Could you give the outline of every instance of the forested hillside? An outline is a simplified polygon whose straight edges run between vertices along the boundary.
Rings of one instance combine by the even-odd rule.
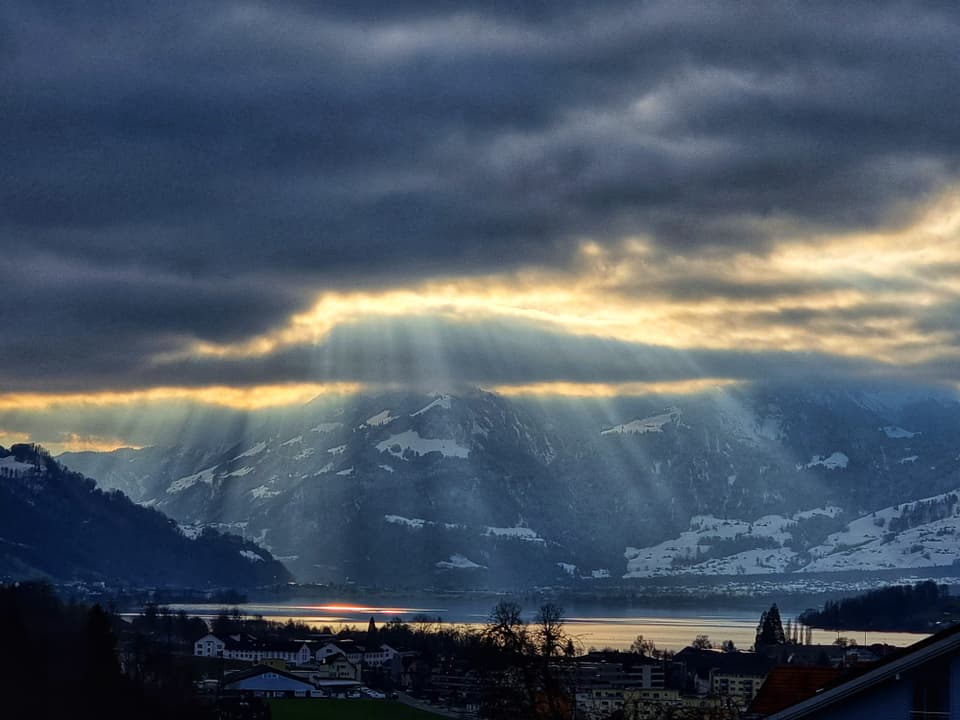
[[[809,610],[800,615],[799,621],[806,625],[827,629],[894,631],[910,631],[923,632],[936,630],[960,620],[960,598],[950,595],[947,585],[938,586],[934,581],[927,581],[911,586],[895,586],[872,591],[862,595],[837,601],[828,601],[821,610]]]
[[[39,447],[22,444],[7,450],[0,446],[0,575],[13,578],[46,577],[57,580],[119,581],[126,584],[247,587],[289,580],[287,570],[266,551],[241,538],[207,529],[194,539],[184,536],[175,522],[158,511],[135,504],[120,491],[99,491],[94,481],[62,467]]]

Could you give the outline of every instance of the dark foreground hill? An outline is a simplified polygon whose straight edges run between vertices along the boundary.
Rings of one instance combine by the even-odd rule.
[[[61,466],[39,447],[22,444],[8,450],[0,446],[0,577],[20,578],[44,576],[59,581],[80,580],[149,585],[172,585],[202,587],[248,587],[289,580],[285,567],[263,549],[239,537],[206,530],[193,540],[182,533],[175,522],[156,510],[137,505],[119,491],[99,491],[94,481]]]

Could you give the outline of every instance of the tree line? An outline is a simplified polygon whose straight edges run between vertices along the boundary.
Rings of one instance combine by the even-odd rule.
[[[188,720],[212,717],[209,710],[194,696],[191,670],[185,659],[171,649],[173,631],[184,619],[171,614],[171,643],[166,646],[153,635],[139,634],[131,653],[125,654],[123,667],[118,652],[119,637],[133,632],[110,608],[63,602],[48,583],[37,582],[0,585],[0,717],[59,718],[141,718],[148,720],[176,717]]]
[[[900,585],[870,591],[862,595],[834,601],[827,601],[820,610],[809,609],[800,614],[799,621],[809,626],[833,630],[896,631],[926,631],[932,629],[936,623],[952,623],[960,619],[960,599],[950,595],[948,587],[929,580],[912,585]]]

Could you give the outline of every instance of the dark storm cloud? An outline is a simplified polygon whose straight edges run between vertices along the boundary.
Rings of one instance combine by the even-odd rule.
[[[809,327],[827,328],[839,331],[844,335],[861,335],[877,337],[885,334],[895,338],[901,331],[897,327],[879,328],[865,323],[872,321],[884,322],[904,318],[904,309],[902,305],[892,302],[869,302],[864,304],[843,308],[830,307],[822,308],[796,307],[764,312],[748,313],[748,320],[759,326],[771,324],[790,325],[801,325]]]
[[[527,324],[502,321],[479,323],[447,322],[432,319],[372,322],[338,326],[324,342],[313,348],[299,347],[253,362],[239,362],[225,373],[236,378],[249,372],[245,379],[250,385],[280,378],[372,383],[391,382],[419,385],[441,384],[490,386],[547,382],[600,383],[663,382],[707,378],[758,379],[793,379],[816,376],[837,378],[881,375],[891,370],[881,364],[815,354],[713,350],[684,350],[550,331]],[[224,373],[222,361],[184,363],[163,370],[181,378],[191,377],[201,385]]]
[[[131,373],[108,365],[96,371],[103,374],[91,381],[116,389],[135,389],[141,385],[202,387],[219,384],[227,377],[236,386],[256,386],[291,382],[389,384],[437,387],[516,385],[547,382],[584,383],[657,383],[706,378],[789,380],[806,378],[841,379],[890,376],[894,369],[879,362],[834,357],[818,353],[753,352],[746,350],[683,350],[551,331],[524,323],[497,321],[477,323],[452,322],[432,318],[364,322],[339,325],[317,346],[295,346],[259,357],[238,359],[206,358],[137,366]]]
[[[960,141],[960,28],[957,11],[946,5],[889,3],[554,3],[352,2],[66,3],[13,1],[0,6],[0,240],[6,265],[0,388],[22,386],[31,373],[51,389],[109,377],[129,385],[164,376],[148,359],[192,338],[229,341],[276,325],[320,290],[567,263],[582,237],[605,243],[643,233],[663,252],[695,254],[707,246],[762,252],[771,239],[768,218],[801,227],[844,230],[897,222],[917,202],[956,180]],[[182,372],[241,382],[252,375],[280,376],[250,361],[209,370],[200,362]],[[287,362],[294,377],[313,360],[300,349]],[[679,281],[662,292],[680,297],[698,292]],[[752,289],[731,284],[715,292],[742,296]]]
[[[916,323],[917,327],[923,331],[933,333],[943,333],[949,335],[952,345],[960,345],[960,298],[951,302],[942,304],[928,309],[918,318]],[[953,362],[957,363],[956,376],[960,376],[960,362],[955,358],[951,358]]]
[[[146,271],[134,268],[119,270],[42,257],[30,257],[8,262],[3,284],[3,339],[0,345],[0,386],[4,391],[33,389],[54,392],[61,390],[109,389],[113,379],[130,381],[151,364],[151,357],[180,349],[185,341],[197,335],[227,341],[244,337],[252,329],[267,330],[277,316],[294,311],[304,298],[285,290],[282,278],[247,279],[241,282],[224,277],[208,278]]]

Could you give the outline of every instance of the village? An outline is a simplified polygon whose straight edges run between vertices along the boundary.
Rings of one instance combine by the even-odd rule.
[[[883,645],[859,647],[847,640],[831,645],[812,645],[799,625],[783,629],[775,606],[761,617],[756,646],[749,651],[738,650],[729,642],[716,649],[703,634],[679,652],[660,651],[640,636],[630,650],[594,649],[578,652],[571,644],[558,653],[538,658],[556,684],[538,679],[536,693],[542,695],[552,686],[561,697],[544,717],[639,720],[688,717],[724,719],[764,717],[799,700],[809,688],[819,688],[859,668],[871,666],[899,649]],[[192,655],[202,663],[204,678],[196,685],[201,692],[214,695],[237,716],[237,701],[250,700],[250,712],[266,700],[297,699],[305,702],[332,698],[400,702],[441,716],[467,719],[498,717],[491,696],[519,678],[510,668],[479,661],[480,657],[470,650],[470,638],[458,637],[458,630],[436,626],[417,629],[397,619],[378,628],[372,617],[366,631],[344,630],[338,633],[305,632],[297,639],[283,639],[245,632],[225,633],[209,632],[192,643]],[[250,625],[234,615],[238,627]]]
[[[225,608],[206,619],[151,602],[132,612],[62,601],[49,583],[0,583],[0,675],[9,707],[23,707],[24,716],[74,717],[73,707],[85,709],[79,717],[202,720],[426,720],[449,717],[470,720],[790,720],[832,718],[908,717],[919,720],[960,717],[960,706],[951,699],[960,684],[960,624],[944,622],[929,635],[907,647],[878,644],[860,646],[840,635],[831,644],[812,644],[808,626],[781,620],[776,604],[761,614],[752,648],[740,649],[727,639],[718,645],[702,633],[679,651],[659,648],[641,635],[626,649],[583,647],[568,633],[561,608],[546,602],[532,614],[506,598],[495,605],[485,622],[468,627],[421,615],[361,625],[319,626],[289,618],[280,621]],[[59,656],[46,651],[60,636],[73,639]],[[81,672],[63,673],[73,663]]]

